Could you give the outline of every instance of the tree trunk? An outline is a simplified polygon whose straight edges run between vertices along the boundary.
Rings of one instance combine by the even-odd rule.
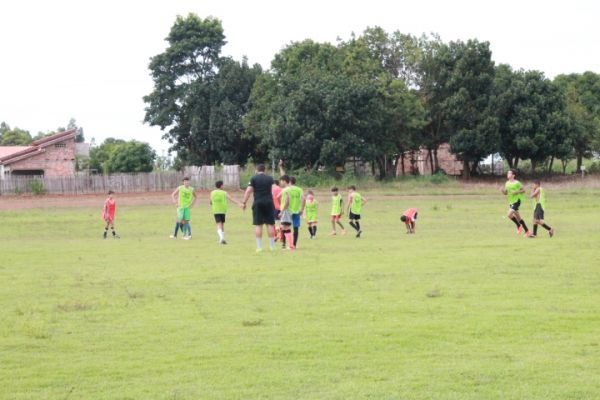
[[[535,173],[535,170],[537,166],[537,161],[533,159],[531,159],[531,167],[532,171],[530,172]]]
[[[513,159],[513,157],[511,156],[507,156],[506,158],[507,164],[508,162],[509,169],[512,169],[514,164]]]
[[[552,173],[553,164],[554,160],[554,156],[551,156],[548,168],[548,173]]]
[[[405,170],[405,158],[403,153],[402,153],[400,158],[402,171],[402,176],[404,176],[406,175]]]
[[[381,180],[385,178],[386,176],[386,155],[381,156],[383,157],[378,157],[377,159],[377,163],[379,171],[379,179]]]
[[[438,153],[438,148],[436,148],[433,150],[434,164],[434,169],[432,172],[432,174],[437,172],[439,170]]]
[[[518,168],[519,157],[515,157],[513,164],[513,167],[511,168],[516,168],[514,169]]]
[[[583,159],[583,157],[582,153],[577,153],[577,157],[576,172],[579,173],[581,172],[581,168]]]
[[[477,170],[479,162],[475,161],[472,165],[471,167],[471,171],[470,175],[473,176],[473,175],[477,175]]]
[[[431,149],[428,149],[428,155],[430,163],[431,173],[432,176],[434,172],[434,164],[433,160],[432,151]]]
[[[562,170],[563,175],[566,175],[566,169],[568,164],[568,160],[561,160]]]
[[[470,167],[468,161],[464,160],[463,161],[463,168],[462,175],[464,179],[469,180],[470,178]]]

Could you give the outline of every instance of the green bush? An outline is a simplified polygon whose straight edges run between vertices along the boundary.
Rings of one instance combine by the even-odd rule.
[[[45,191],[43,183],[40,179],[32,179],[28,184],[28,191],[34,194],[35,195],[41,195],[45,193]]]

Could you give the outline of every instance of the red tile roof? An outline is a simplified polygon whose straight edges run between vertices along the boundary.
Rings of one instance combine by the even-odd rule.
[[[0,159],[13,154],[24,150],[29,148],[31,146],[0,146]]]
[[[31,146],[6,146],[0,147],[0,149],[15,149],[14,151],[10,150],[0,150],[0,164],[6,164],[11,161],[17,161],[35,154],[41,151],[44,147],[70,139],[77,137],[77,129],[72,129],[67,131],[57,133],[53,135],[32,142]]]

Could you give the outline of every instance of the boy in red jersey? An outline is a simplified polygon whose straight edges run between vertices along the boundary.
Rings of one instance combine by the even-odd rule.
[[[113,197],[114,192],[111,189],[108,193],[108,197],[105,202],[103,208],[103,212],[102,216],[106,224],[105,226],[105,230],[103,234],[103,239],[107,239],[108,228],[111,227],[112,235],[115,240],[120,238],[116,232],[114,228],[114,223],[116,208],[116,203]]]
[[[418,213],[418,210],[415,208],[410,208],[405,211],[401,217],[401,221],[404,222],[407,230],[406,234],[414,234],[415,232],[416,221]]]

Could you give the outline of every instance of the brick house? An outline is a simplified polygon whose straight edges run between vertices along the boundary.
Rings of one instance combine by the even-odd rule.
[[[65,176],[74,175],[75,171],[75,166],[76,146],[75,139],[78,133],[77,129],[74,129],[58,133],[35,141],[28,146],[0,146],[0,180],[9,175],[29,175],[58,176]]]

